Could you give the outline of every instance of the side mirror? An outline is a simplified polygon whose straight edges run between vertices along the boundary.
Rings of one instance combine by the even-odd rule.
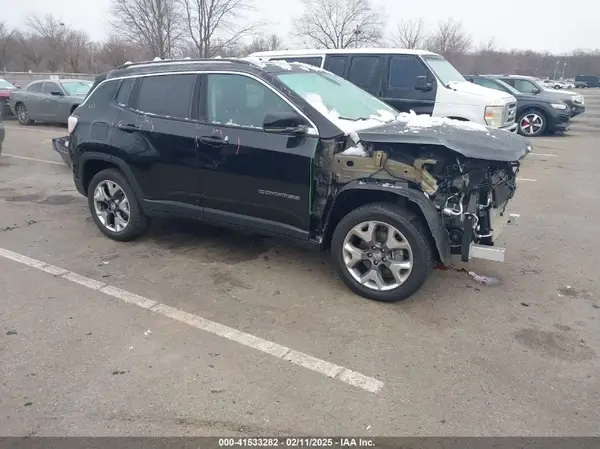
[[[63,96],[63,93],[59,91],[52,91],[51,94],[53,96]]]
[[[427,77],[425,76],[418,76],[416,80],[415,89],[418,90],[423,91],[427,91],[432,89],[432,83],[427,81]]]
[[[263,123],[263,129],[265,132],[289,134],[297,134],[305,132],[306,127],[302,125],[300,117],[295,112],[278,112],[276,113],[268,113],[265,117]]]
[[[536,95],[540,93],[540,89],[536,88],[535,87],[532,91],[533,94]]]

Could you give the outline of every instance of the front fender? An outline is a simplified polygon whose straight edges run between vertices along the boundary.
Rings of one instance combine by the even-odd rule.
[[[398,196],[398,197],[410,202],[417,206],[426,222],[436,246],[441,263],[445,265],[450,264],[451,258],[449,239],[438,211],[431,200],[420,190],[410,188],[408,184],[404,183],[378,182],[367,182],[359,180],[354,180],[345,185],[338,190],[329,208],[325,224],[325,229],[332,232],[332,228],[331,218],[334,213],[338,201],[342,196],[354,191],[387,192]]]

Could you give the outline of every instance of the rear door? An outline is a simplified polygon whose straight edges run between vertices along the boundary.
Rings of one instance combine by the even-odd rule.
[[[22,98],[28,113],[30,119],[38,119],[42,118],[42,101],[44,98],[43,90],[44,82],[40,81],[31,84],[27,87]]]
[[[197,97],[202,77],[195,74],[166,74],[139,77],[131,89],[130,81],[124,80],[119,90],[115,101],[122,109],[117,121],[112,140],[112,147],[125,149],[124,154],[119,155],[127,160],[146,200],[155,204],[157,210],[180,212],[182,207],[186,208],[191,215],[201,216],[201,194],[198,173],[198,148],[196,144],[198,129],[198,102]]]
[[[382,100],[401,112],[408,112],[413,109],[417,114],[433,114],[437,90],[437,83],[435,78],[417,55],[397,54],[390,57],[386,68]],[[425,91],[416,89],[417,77],[424,76],[431,85],[430,89]]]

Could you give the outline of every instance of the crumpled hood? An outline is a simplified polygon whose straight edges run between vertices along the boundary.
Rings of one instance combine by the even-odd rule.
[[[480,97],[484,97],[488,99],[489,104],[503,105],[509,102],[515,102],[516,100],[514,96],[498,90],[488,88],[466,81],[463,82],[453,82],[449,83],[449,88],[462,93],[465,93]]]
[[[531,152],[532,147],[526,139],[515,133],[471,123],[423,115],[415,115],[405,114],[405,117],[398,116],[400,119],[386,124],[358,131],[358,137],[362,143],[402,143],[444,146],[469,158],[508,162],[520,160]]]

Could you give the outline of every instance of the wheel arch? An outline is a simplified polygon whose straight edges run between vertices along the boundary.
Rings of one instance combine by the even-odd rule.
[[[366,204],[380,202],[387,202],[400,205],[407,208],[422,218],[427,226],[430,236],[434,240],[437,260],[444,264],[450,264],[450,248],[447,234],[440,218],[439,213],[431,201],[420,191],[404,187],[391,185],[387,186],[377,183],[358,183],[361,181],[353,181],[347,184],[338,191],[329,208],[323,229],[323,249],[329,249],[333,233],[337,225],[343,217],[351,211]]]
[[[91,151],[85,151],[85,147],[79,146],[78,151],[80,155],[77,167],[77,174],[86,195],[87,195],[87,190],[92,179],[96,174],[105,169],[114,168],[118,169],[124,174],[139,200],[143,199],[142,193],[133,173],[127,163],[122,159],[112,155]]]

